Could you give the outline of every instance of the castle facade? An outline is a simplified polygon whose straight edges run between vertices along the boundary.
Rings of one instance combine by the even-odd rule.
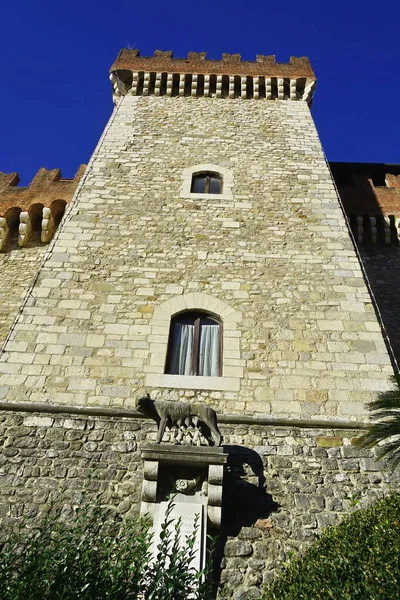
[[[289,552],[307,546],[324,527],[338,522],[358,502],[364,505],[389,492],[397,483],[372,451],[356,448],[353,440],[368,427],[368,403],[390,387],[400,340],[392,307],[379,302],[380,255],[390,252],[397,261],[397,200],[400,170],[396,166],[327,164],[310,110],[316,80],[309,61],[304,57],[277,64],[273,56],[257,56],[256,62],[243,62],[238,55],[223,55],[222,60],[207,60],[205,53],[190,53],[185,60],[157,51],[153,57],[141,57],[136,50],[122,50],[111,69],[115,109],[86,168],[71,183],[61,179],[59,172],[41,172],[42,187],[17,188],[15,178],[1,178],[0,215],[3,273],[1,333],[4,343],[0,366],[1,491],[0,519],[9,528],[23,515],[35,520],[50,497],[62,491],[71,507],[85,485],[124,515],[158,501],[157,474],[143,473],[143,455],[156,438],[156,425],[136,410],[137,399],[147,393],[155,400],[207,404],[218,414],[226,463],[222,480],[207,483],[220,491],[214,503],[209,490],[208,505],[217,507],[222,543],[221,598],[257,598],[262,584],[270,581]],[[166,432],[170,445],[186,444],[184,433]],[[39,234],[48,247],[35,247]]]

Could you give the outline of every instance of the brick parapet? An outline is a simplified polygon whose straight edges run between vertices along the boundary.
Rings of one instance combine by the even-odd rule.
[[[332,162],[330,166],[346,213],[348,217],[356,242],[361,245],[398,246],[400,237],[400,165],[380,163],[340,163]]]
[[[187,58],[174,58],[172,52],[164,52],[156,50],[153,57],[141,57],[138,50],[122,49],[109,72],[125,69],[135,71],[140,71],[176,73],[209,74],[216,74],[246,76],[260,76],[297,78],[302,77],[316,79],[315,74],[307,57],[291,57],[288,63],[276,62],[275,55],[257,55],[256,61],[242,61],[240,54],[222,54],[222,60],[206,59],[206,53],[189,52]]]
[[[40,238],[43,243],[47,243],[52,237],[56,228],[62,217],[66,205],[72,198],[85,169],[85,165],[81,165],[73,179],[62,179],[60,169],[48,170],[44,168],[40,168],[29,186],[18,187],[19,177],[17,173],[5,174],[0,172],[0,251],[10,249],[10,243],[15,235],[18,231],[18,246],[26,246],[30,241],[34,231],[41,231]]]
[[[17,207],[22,210],[28,210],[31,205],[37,203],[49,207],[54,200],[64,200],[68,203],[72,198],[74,193],[87,165],[80,165],[75,177],[71,179],[67,178],[63,179],[61,173],[60,169],[56,169],[48,170],[44,168],[40,168],[31,182],[28,186],[17,186],[20,180],[17,172],[8,174],[0,172],[0,217],[6,217],[7,212],[11,208]]]
[[[330,166],[347,214],[364,215],[374,216],[380,214],[384,216],[395,215],[400,215],[400,165],[379,164],[371,163],[345,163],[331,162]]]
[[[257,55],[256,61],[241,61],[240,54],[222,54],[222,60],[208,60],[205,53],[189,52],[187,58],[174,58],[171,52],[154,51],[154,57],[141,57],[138,50],[123,49],[110,69],[110,77],[113,87],[114,100],[123,95],[144,96],[153,95],[160,96],[182,96],[228,98],[232,99],[303,100],[310,104],[317,80],[307,57],[291,57],[289,63],[277,63],[274,56]]]

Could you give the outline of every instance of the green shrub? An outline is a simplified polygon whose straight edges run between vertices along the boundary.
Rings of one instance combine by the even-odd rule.
[[[194,551],[195,532],[185,540],[183,549],[179,544],[180,524],[171,527],[170,513],[173,507],[170,502],[157,550],[157,561],[150,561],[151,536],[148,523],[138,518],[119,520],[108,510],[95,503],[82,504],[72,519],[60,519],[61,505],[54,505],[36,530],[30,530],[23,526],[19,532],[10,534],[0,546],[0,600],[185,600],[189,597],[195,600],[207,600],[209,592],[204,574],[198,574],[190,565]]]
[[[369,508],[355,512],[339,525],[325,530],[320,539],[302,556],[293,561],[273,583],[266,590],[262,600],[270,600],[397,600],[400,596],[400,495],[396,494],[383,499]]]

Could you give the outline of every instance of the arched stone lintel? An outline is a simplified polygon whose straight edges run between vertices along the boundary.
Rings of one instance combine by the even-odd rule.
[[[168,327],[172,317],[182,312],[196,310],[208,312],[220,318],[223,322],[224,330],[232,329],[236,331],[236,324],[242,320],[242,315],[240,311],[236,311],[225,302],[212,296],[200,292],[196,292],[173,297],[154,308],[153,319],[160,321],[168,321]]]

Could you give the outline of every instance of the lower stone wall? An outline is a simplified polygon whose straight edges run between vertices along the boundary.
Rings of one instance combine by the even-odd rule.
[[[262,585],[270,582],[288,558],[310,545],[325,527],[336,524],[346,515],[356,509],[367,505],[397,488],[400,478],[390,473],[384,461],[377,461],[374,451],[354,447],[354,439],[361,434],[360,430],[347,430],[252,426],[224,426],[223,431],[226,448],[230,455],[224,483],[222,543],[224,547],[221,576],[222,590],[220,597],[247,600],[260,597]]]
[[[390,492],[399,482],[369,451],[356,448],[352,442],[361,430],[319,429],[259,425],[221,424],[225,450],[229,455],[225,478],[216,575],[221,585],[219,597],[240,600],[260,597],[262,584],[270,581],[292,553],[306,548],[323,528],[340,521],[344,515]],[[155,440],[155,424],[147,419],[92,416],[8,412],[0,413],[0,525],[2,533],[26,518],[33,526],[51,499],[63,494],[66,510],[78,501],[82,488],[94,495],[101,494],[102,501],[126,516],[139,511],[142,482],[142,463],[140,450],[142,443]]]

